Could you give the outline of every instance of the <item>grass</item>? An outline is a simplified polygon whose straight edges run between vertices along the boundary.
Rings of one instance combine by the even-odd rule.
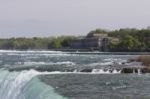
[[[150,55],[147,55],[143,56],[139,56],[133,59],[130,59],[130,61],[132,61],[143,62],[141,63],[145,66],[148,66],[150,69]]]

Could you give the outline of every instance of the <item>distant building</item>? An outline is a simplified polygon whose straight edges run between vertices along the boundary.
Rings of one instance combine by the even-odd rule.
[[[110,39],[111,43],[115,44],[120,42],[120,39],[119,38],[111,37]]]
[[[88,38],[96,37],[101,38],[108,37],[108,34],[104,33],[90,33],[85,37]]]
[[[71,42],[71,48],[78,49],[89,49],[94,50],[107,51],[107,46],[109,42],[109,37],[108,39],[107,34],[99,33],[95,33],[93,34],[89,34],[84,38],[78,39]]]

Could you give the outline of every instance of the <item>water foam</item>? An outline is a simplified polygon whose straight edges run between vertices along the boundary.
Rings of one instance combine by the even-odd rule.
[[[121,73],[120,69],[118,72],[116,69],[112,70],[108,69],[107,70],[101,69],[94,69],[93,68],[92,73],[105,74],[117,74]]]
[[[75,63],[70,61],[64,61],[62,62],[24,62],[22,63],[18,62],[18,64],[31,65],[75,65]]]
[[[23,95],[22,94],[21,90],[24,85],[25,87],[25,85],[28,81],[32,79],[32,77],[36,76],[38,73],[39,75],[39,73],[33,70],[29,70],[31,71],[14,72],[11,73],[7,71],[3,71],[0,76],[1,76],[0,79],[1,79],[0,86],[1,86],[0,91],[0,99],[20,99],[17,97],[21,97],[21,99],[25,99]]]
[[[41,54],[41,52],[44,53],[63,53],[60,51],[51,51],[41,50],[37,51],[39,50],[36,51],[32,50],[23,51],[15,50],[0,50],[0,52],[10,52],[23,53],[23,52],[34,53],[40,52]]]
[[[60,74],[60,72],[40,72],[33,70],[18,72],[10,72],[6,70],[0,70],[0,99],[67,99],[65,98],[60,98],[61,96],[56,94],[53,89],[52,87],[48,87],[51,89],[47,89],[48,96],[44,98],[44,96],[40,97],[42,96],[35,97],[38,95],[37,93],[44,95],[47,93],[42,93],[44,90],[42,90],[43,88],[42,86],[41,89],[42,91],[38,90],[34,90],[35,93],[36,91],[36,96],[34,97],[33,98],[31,93],[29,93],[27,94],[28,91],[34,91],[30,87],[35,86],[33,87],[38,87],[33,85],[29,87],[28,88],[27,86],[29,82],[32,79],[36,76],[38,75],[53,74]],[[40,83],[43,87],[44,85],[44,83]],[[34,82],[36,86],[36,84],[37,83],[39,82]],[[25,97],[28,96],[30,96],[30,98]],[[26,94],[25,92],[26,89]]]

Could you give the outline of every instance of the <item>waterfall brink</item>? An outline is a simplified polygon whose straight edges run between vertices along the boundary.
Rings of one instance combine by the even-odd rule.
[[[45,85],[44,83],[40,82],[40,80],[35,76],[45,74],[50,74],[52,73],[44,72],[40,72],[33,70],[18,72],[8,72],[10,71],[0,69],[0,99],[67,99],[62,96],[58,94],[54,91],[53,87]],[[54,74],[56,74],[59,72],[54,72]]]
[[[3,70],[5,71],[1,71],[0,78],[0,99],[25,99],[24,95],[23,97],[22,89],[26,84],[29,81],[35,76],[38,74],[39,74],[39,73],[33,70],[28,71],[16,72],[10,72]]]

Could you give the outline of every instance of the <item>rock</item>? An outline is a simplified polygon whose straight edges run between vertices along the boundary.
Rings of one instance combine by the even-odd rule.
[[[145,67],[143,68],[123,68],[121,71],[121,73],[150,73],[150,69],[149,69]]]
[[[92,69],[84,69],[79,72],[92,72]]]

